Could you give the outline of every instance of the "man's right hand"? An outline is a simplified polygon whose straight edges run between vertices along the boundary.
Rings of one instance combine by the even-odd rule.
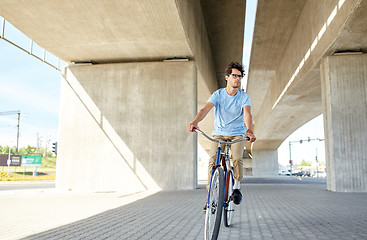
[[[200,128],[196,125],[198,124],[196,124],[192,122],[193,123],[188,124],[186,127],[188,131],[192,132],[196,129],[198,129]]]

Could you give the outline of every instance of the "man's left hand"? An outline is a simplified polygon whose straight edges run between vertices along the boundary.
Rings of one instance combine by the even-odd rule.
[[[256,136],[255,135],[251,133],[247,133],[245,136],[245,138],[249,138],[249,142],[254,142],[256,140]]]

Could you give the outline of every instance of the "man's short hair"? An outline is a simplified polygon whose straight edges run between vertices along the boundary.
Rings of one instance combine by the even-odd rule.
[[[241,75],[244,76],[244,69],[243,65],[237,62],[231,62],[225,70],[225,75],[230,75],[232,73],[232,69],[236,69],[241,72]]]

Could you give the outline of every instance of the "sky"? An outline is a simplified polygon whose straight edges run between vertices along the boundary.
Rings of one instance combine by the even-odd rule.
[[[278,160],[279,164],[285,166],[289,165],[289,161],[290,157],[289,152],[289,142],[292,141],[306,140],[309,136],[311,140],[312,139],[324,139],[323,115],[319,115],[319,116],[310,121],[302,126],[294,132],[286,139],[284,141],[278,149]],[[295,163],[299,163],[303,160],[309,162],[316,163],[316,154],[319,162],[325,162],[325,141],[320,141],[316,140],[308,142],[303,141],[302,144],[297,142],[291,144],[291,151],[292,159]]]
[[[254,23],[256,15],[257,0],[247,0],[246,3],[245,23],[244,42],[243,55],[243,59],[242,61],[245,68],[245,76],[242,81],[241,84],[242,84],[242,88],[246,88],[248,74],[248,70],[250,58],[252,42],[254,27]]]
[[[57,141],[58,131],[58,125],[59,103],[61,72],[53,68],[41,61],[5,41],[0,38],[0,112],[15,111],[20,111],[20,127],[19,148],[29,145],[33,146],[37,146],[37,134],[38,134],[41,144],[45,146],[46,142],[53,142]],[[0,116],[0,145],[3,146],[7,145],[16,146],[17,140],[17,114]],[[7,23],[5,30],[5,37],[28,49],[30,44],[28,38],[25,47],[24,40],[25,36],[21,36]],[[39,49],[34,48],[35,54]]]
[[[19,147],[30,145],[37,146],[37,134],[41,141],[41,146],[45,146],[47,142],[51,143],[57,141],[58,135],[58,123],[60,90],[61,72],[53,68],[32,56],[5,41],[0,39],[0,112],[13,111],[21,110],[20,125],[20,136]],[[316,118],[307,123],[288,137],[278,149],[278,159],[280,164],[286,166],[289,164],[289,141],[297,141],[301,139],[314,138],[324,139],[322,114]],[[292,144],[292,158],[295,163],[299,163],[303,160],[308,161],[315,161],[316,151],[320,162],[325,161],[324,141],[314,141],[300,144]],[[257,0],[248,0],[246,10],[243,62],[248,73],[248,62],[249,64],[254,22],[256,12]],[[5,146],[5,145],[16,146],[17,132],[17,114],[12,115],[0,116],[0,145]],[[7,23],[5,30],[5,37],[11,40],[24,48],[29,49],[29,39],[9,24]],[[37,56],[42,57],[42,50],[34,43],[33,51]],[[46,60],[56,65],[57,63],[53,55],[47,54]],[[246,84],[246,76],[242,81]]]

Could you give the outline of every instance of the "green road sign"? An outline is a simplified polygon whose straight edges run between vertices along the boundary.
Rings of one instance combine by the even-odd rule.
[[[26,155],[22,155],[22,159],[21,164],[22,167],[36,167],[41,166],[42,158],[42,156],[34,156]]]

